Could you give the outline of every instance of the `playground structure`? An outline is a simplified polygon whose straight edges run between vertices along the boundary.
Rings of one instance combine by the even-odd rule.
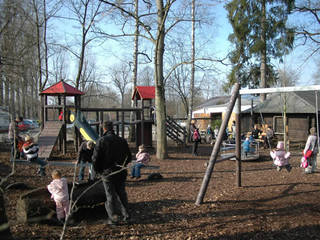
[[[236,120],[235,153],[225,157],[225,159],[232,159],[235,155],[236,165],[236,185],[241,188],[241,162],[242,158],[241,153],[241,116],[240,118],[241,110],[241,94],[262,94],[280,92],[310,91],[314,91],[315,95],[315,106],[316,126],[318,138],[319,139],[319,129],[318,106],[318,98],[317,96],[320,89],[320,85],[297,87],[288,87],[272,88],[252,89],[248,89],[240,90],[240,84],[236,83],[233,88],[232,94],[230,99],[226,113],[226,116],[222,122],[217,139],[213,148],[207,167],[195,204],[200,205],[203,201],[215,164],[219,153],[223,138],[223,134],[225,131],[232,112],[234,111]],[[319,141],[318,142],[318,148],[319,146]]]
[[[101,125],[105,120],[113,122],[116,134],[125,137],[125,130],[133,126],[135,131],[135,139],[136,147],[143,143],[146,147],[152,147],[152,125],[155,124],[155,109],[154,105],[155,89],[153,86],[137,86],[131,99],[135,102],[135,108],[81,108],[81,96],[85,94],[62,80],[61,81],[47,88],[40,93],[42,107],[43,121],[41,124],[41,131],[38,138],[39,152],[39,158],[49,160],[55,146],[65,155],[67,151],[67,126],[75,126],[75,128],[69,128],[74,131],[75,147],[77,152],[82,138],[85,140],[93,140],[94,142],[103,134]],[[167,116],[167,136],[178,144],[186,144],[186,129],[182,127],[171,118]],[[92,121],[88,122],[85,117],[85,113],[95,113],[96,119]]]

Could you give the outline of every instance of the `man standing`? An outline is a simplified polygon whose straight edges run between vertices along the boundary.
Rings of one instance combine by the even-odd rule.
[[[105,207],[109,217],[108,222],[110,224],[114,224],[118,222],[117,208],[119,207],[121,212],[123,221],[127,221],[129,217],[127,209],[128,201],[125,189],[125,183],[127,175],[126,165],[132,160],[131,153],[126,140],[116,135],[113,130],[113,126],[112,122],[103,122],[103,136],[99,138],[94,149],[92,160],[94,170],[101,178],[105,189],[106,197]]]

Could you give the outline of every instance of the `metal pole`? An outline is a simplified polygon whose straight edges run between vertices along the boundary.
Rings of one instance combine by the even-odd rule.
[[[319,124],[318,109],[318,96],[317,91],[315,91],[315,95],[316,107],[316,126],[317,124],[316,128],[317,132],[317,136],[318,142],[317,140],[318,148],[319,150],[319,143],[320,145],[319,140]],[[317,167],[318,159],[318,155],[316,161],[316,165]]]
[[[224,119],[223,119],[218,135],[217,140],[213,148],[209,161],[204,178],[203,179],[202,184],[195,203],[196,205],[200,205],[203,201],[211,176],[219,151],[221,143],[222,143],[223,137],[226,127],[231,115],[234,105],[239,93],[240,86],[237,82],[234,86],[232,93]]]
[[[237,187],[241,187],[241,116],[240,118],[241,112],[241,95],[238,95],[238,98],[236,104],[235,109],[236,127],[236,149],[236,185]]]

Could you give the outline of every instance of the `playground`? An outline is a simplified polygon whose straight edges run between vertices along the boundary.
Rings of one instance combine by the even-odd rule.
[[[206,144],[199,144],[199,156],[192,156],[190,147],[185,149],[176,147],[171,143],[169,147],[169,159],[160,161],[155,159],[154,154],[151,164],[159,167],[159,169],[142,169],[142,178],[138,181],[127,178],[127,188],[131,221],[128,225],[110,226],[105,223],[106,215],[103,204],[91,209],[82,209],[78,211],[76,223],[66,228],[65,239],[193,239],[320,239],[320,204],[319,199],[320,195],[319,170],[314,174],[304,175],[300,167],[301,149],[292,150],[291,162],[294,169],[289,173],[285,171],[277,172],[273,166],[267,150],[262,150],[260,160],[254,161],[242,162],[242,187],[236,187],[235,161],[227,160],[216,163],[203,203],[199,206],[194,204],[206,169],[205,165],[212,151],[212,145]],[[17,165],[15,175],[10,179],[10,183],[17,182],[23,182],[29,189],[17,189],[13,188],[6,191],[5,198],[6,209],[11,231],[15,239],[58,239],[63,227],[52,224],[33,223],[25,224],[17,222],[16,209],[16,203],[21,195],[33,189],[46,186],[51,180],[49,176],[40,179],[36,174],[36,165]],[[2,150],[0,162],[1,176],[10,173],[9,152]],[[48,172],[57,167],[71,182],[73,177],[73,167],[49,166]],[[63,156],[54,150],[52,154],[54,159],[74,160],[75,152],[68,148],[68,152]],[[158,172],[162,175],[163,179],[148,181],[146,176],[153,172]],[[131,152],[135,153],[134,145]]]
[[[136,128],[136,141],[130,143],[131,153],[135,155],[139,144],[144,143],[151,151],[152,156],[151,167],[142,169],[142,178],[133,180],[127,177],[127,190],[129,202],[129,211],[131,218],[129,222],[116,225],[109,225],[104,207],[104,192],[97,187],[93,189],[93,195],[88,194],[81,199],[87,204],[82,204],[73,215],[64,233],[64,239],[220,239],[320,239],[320,198],[319,170],[312,174],[305,174],[300,165],[302,154],[302,145],[290,149],[292,172],[276,170],[270,157],[269,149],[257,148],[258,154],[255,159],[239,161],[240,152],[240,134],[236,133],[235,146],[229,151],[229,157],[223,157],[219,148],[223,134],[222,130],[216,139],[215,145],[200,143],[197,157],[191,154],[191,144],[186,143],[186,130],[180,127],[170,118],[166,119],[168,135],[168,159],[160,160],[156,159],[154,152],[155,143],[152,136],[153,115],[151,110],[153,95],[146,94],[155,91],[144,87],[138,88],[133,97],[137,107],[132,109],[81,108],[80,93],[62,81],[42,92],[44,127],[38,136],[39,157],[48,160],[47,173],[58,168],[71,184],[74,178],[77,149],[81,138],[96,141],[98,137],[99,124],[112,115],[115,117],[115,130],[117,134],[124,136],[125,124],[134,124]],[[54,215],[47,218],[43,217],[41,205],[50,210],[52,203],[48,198],[39,198],[39,189],[44,189],[51,181],[50,173],[40,179],[36,172],[38,167],[23,160],[16,159],[15,174],[8,179],[5,187],[4,202],[11,233],[14,239],[60,239],[62,227],[54,221]],[[0,149],[0,165],[1,177],[7,176],[11,170],[9,146]],[[225,128],[234,105],[240,110],[240,104],[235,104],[239,89],[235,88],[226,113],[226,120],[222,122],[221,129]],[[67,124],[74,124],[74,141],[68,141]],[[90,124],[84,117],[85,112],[93,112],[96,117]],[[132,112],[136,119],[131,122],[125,121],[125,116]],[[148,179],[151,173],[161,174],[161,179]],[[74,95],[74,105],[67,104],[66,98]],[[57,104],[48,104],[49,97],[57,97]],[[239,110],[236,110],[236,123],[240,125]],[[56,120],[59,112],[63,119]],[[79,183],[79,189],[74,191],[84,191]],[[67,89],[67,92],[59,92],[59,89]],[[208,177],[208,169],[213,174]],[[206,191],[202,191],[205,181]]]

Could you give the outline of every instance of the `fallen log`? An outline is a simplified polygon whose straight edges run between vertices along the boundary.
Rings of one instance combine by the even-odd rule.
[[[55,202],[51,198],[51,196],[46,187],[33,190],[21,195],[17,202],[16,213],[17,217],[17,221],[22,223],[43,222],[52,220],[55,214]],[[75,211],[79,208],[84,208],[93,207],[100,204],[105,202],[106,198],[102,182],[95,183],[94,181],[89,183],[83,183],[75,185],[73,192],[73,201],[77,201],[74,210]],[[73,184],[68,184],[69,195]]]
[[[13,239],[11,233],[7,217],[5,209],[4,199],[3,196],[2,191],[0,191],[0,239],[7,239],[5,240]]]

